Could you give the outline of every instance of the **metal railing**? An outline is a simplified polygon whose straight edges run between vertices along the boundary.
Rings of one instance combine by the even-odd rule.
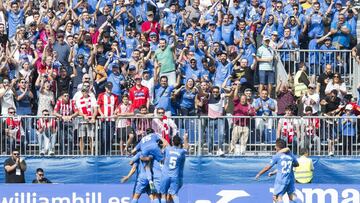
[[[301,148],[308,148],[310,155],[324,156],[330,155],[345,156],[356,156],[360,154],[359,118],[355,117],[279,117],[275,116],[269,117],[222,117],[215,119],[207,117],[173,117],[165,121],[170,131],[165,131],[164,123],[158,118],[148,116],[143,117],[100,118],[94,123],[90,123],[80,118],[76,118],[70,122],[65,122],[54,117],[41,118],[37,117],[26,116],[22,117],[1,117],[0,138],[0,148],[2,156],[9,155],[12,149],[19,148],[23,156],[70,156],[93,155],[128,155],[130,150],[134,147],[144,134],[146,129],[150,127],[163,136],[169,135],[169,137],[178,134],[182,137],[187,134],[190,145],[189,154],[194,156],[207,155],[248,156],[271,155],[275,153],[275,142],[278,137],[287,141],[288,145],[294,153],[298,153]]]

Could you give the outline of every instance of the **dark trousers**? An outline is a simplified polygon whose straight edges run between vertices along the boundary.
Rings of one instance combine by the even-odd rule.
[[[101,137],[101,151],[100,149],[101,155],[110,155],[111,148],[112,142],[112,138],[115,131],[115,122],[113,121],[102,121],[101,126],[102,130]]]

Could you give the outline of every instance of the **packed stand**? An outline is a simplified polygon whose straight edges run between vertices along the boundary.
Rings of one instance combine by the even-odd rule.
[[[351,56],[359,61],[356,35],[357,11],[349,1],[282,0],[260,1],[256,0],[204,1],[195,0],[165,1],[120,0],[42,1],[25,0],[21,1],[3,1],[0,5],[0,80],[1,115],[6,117],[3,122],[1,145],[2,152],[8,153],[16,146],[25,152],[30,150],[30,144],[38,143],[37,154],[113,154],[114,147],[119,154],[126,154],[150,126],[168,140],[174,135],[186,133],[194,136],[196,127],[201,137],[191,139],[206,144],[208,154],[236,153],[240,147],[240,154],[251,149],[247,144],[272,143],[279,136],[295,146],[298,142],[307,147],[327,141],[330,156],[340,133],[347,136],[341,141],[348,144],[350,153],[357,134],[357,121],[353,115],[360,112],[359,102],[354,102],[342,77],[348,77],[351,71],[350,64]],[[294,116],[343,116],[339,119],[326,119],[326,123],[314,118],[304,119],[300,125],[297,119],[268,117],[277,115]],[[319,128],[328,130],[329,138],[319,137]],[[259,116],[264,118],[222,118],[226,116]],[[207,118],[179,119],[171,116],[199,116]],[[318,50],[299,54],[301,49]],[[42,118],[25,117],[35,115]]]

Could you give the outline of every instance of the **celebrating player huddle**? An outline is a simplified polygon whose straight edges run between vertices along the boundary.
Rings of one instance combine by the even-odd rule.
[[[147,135],[142,138],[132,152],[135,155],[130,162],[132,168],[127,176],[123,177],[122,182],[127,181],[136,171],[137,173],[136,182],[134,188],[133,197],[131,203],[137,203],[142,193],[147,193],[152,203],[159,203],[159,199],[161,198],[161,203],[165,203],[171,200],[175,203],[179,203],[178,192],[182,186],[183,171],[188,145],[187,136],[185,135],[182,140],[179,136],[174,136],[171,140],[170,144],[163,138],[159,134],[155,134],[151,128],[146,130]],[[159,145],[161,140],[162,144],[161,149]]]

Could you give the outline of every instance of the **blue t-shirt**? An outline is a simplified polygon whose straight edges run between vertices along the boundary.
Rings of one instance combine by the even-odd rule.
[[[234,43],[234,34],[235,26],[233,24],[229,24],[227,25],[222,25],[221,28],[221,32],[222,40],[228,45],[233,45]]]
[[[16,30],[18,25],[23,25],[24,23],[24,10],[22,9],[20,9],[18,13],[15,13],[12,11],[11,10],[6,13],[7,15],[8,25],[9,29],[8,34],[9,38],[10,38],[16,34]]]
[[[337,42],[338,43],[347,48],[348,47],[350,46],[350,39],[349,35],[344,34],[339,30],[337,28],[337,24],[336,22],[332,22],[331,25],[331,29],[338,30],[333,36],[333,43]],[[341,26],[342,28],[345,27],[350,30],[350,34],[351,32],[351,28],[348,22],[344,22]]]
[[[155,91],[154,98],[154,102],[153,102],[157,109],[158,108],[164,108],[166,112],[171,110],[171,93],[174,89],[174,86],[170,85],[172,86],[162,87],[162,86],[158,84],[154,89]]]
[[[185,83],[189,78],[190,80],[190,78],[195,80],[196,81],[201,78],[201,71],[200,69],[196,67],[193,69],[189,63],[186,63],[183,68],[183,74],[185,77],[182,82]]]
[[[125,50],[126,54],[126,57],[129,58],[131,57],[132,53],[136,48],[138,46],[138,42],[136,38],[131,37],[131,38],[126,36],[125,38],[124,36],[124,42],[123,47],[126,51]]]
[[[119,96],[122,92],[120,82],[125,80],[124,76],[122,74],[116,75],[113,73],[112,73],[108,76],[107,81],[108,82],[112,82],[113,86],[112,89],[112,93],[113,93]]]
[[[180,100],[180,107],[186,108],[192,110],[195,108],[195,98],[197,93],[192,91],[187,91],[184,87],[180,92],[181,99]]]
[[[309,31],[308,36],[312,38],[314,38],[315,35],[320,34],[318,35],[323,35],[324,33],[324,28],[322,16],[318,15],[319,14],[315,14],[311,16],[310,23]]]
[[[253,105],[256,109],[260,107],[260,109],[257,112],[257,116],[261,116],[265,115],[270,116],[272,115],[272,110],[269,109],[275,109],[275,103],[273,99],[269,98],[268,98],[264,100],[260,97],[255,100],[254,99]],[[259,106],[263,106],[261,107]]]
[[[217,86],[221,87],[226,78],[232,73],[233,65],[232,63],[228,62],[224,64],[219,61],[216,61],[216,65],[215,82],[215,86]]]
[[[284,185],[292,183],[294,183],[294,174],[293,169],[294,165],[298,165],[297,159],[295,157],[292,153],[286,153],[288,154],[282,153],[276,153],[278,154],[274,155],[270,163],[271,168],[275,165],[276,165],[277,173],[275,181],[275,185]]]
[[[331,64],[334,68],[336,61],[336,55],[334,51],[330,51],[332,50],[336,50],[337,49],[333,46],[328,47],[324,44],[320,47],[320,51],[321,50],[323,51],[321,52],[320,53],[322,57],[321,58],[321,63],[324,64]]]
[[[184,149],[173,146],[165,148],[165,158],[164,165],[162,171],[162,173],[164,176],[176,178],[181,178],[183,177],[183,173],[185,161],[185,159],[187,151]]]
[[[348,117],[346,114],[343,114],[341,120],[340,119],[341,125],[341,134],[344,136],[355,136],[356,134],[356,120],[357,120],[355,115],[354,114],[350,114]],[[348,120],[349,118],[350,120],[350,121]]]

